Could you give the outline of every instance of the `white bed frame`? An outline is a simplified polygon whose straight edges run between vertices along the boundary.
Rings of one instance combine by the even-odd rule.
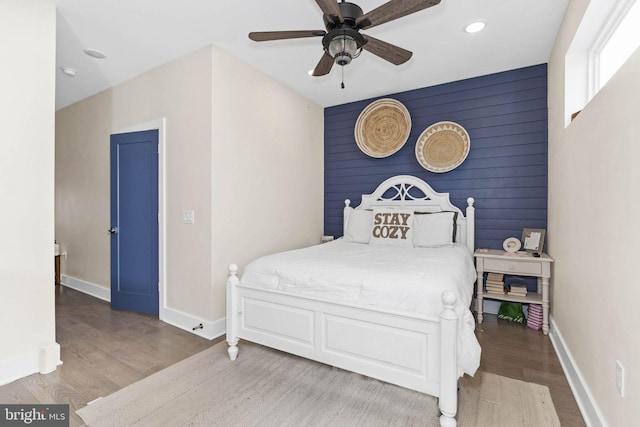
[[[241,285],[237,274],[238,266],[231,264],[227,284],[227,334],[228,352],[231,359],[235,360],[238,354],[238,340],[243,339],[434,396],[439,398],[440,426],[455,426],[457,409],[457,341],[458,319],[454,309],[456,298],[452,291],[442,293],[443,310],[438,318],[430,319],[409,313],[403,313],[293,295],[275,290],[259,289]],[[437,193],[425,182],[416,177],[403,175],[386,179],[371,195],[362,195],[362,203],[355,209],[370,209],[374,207],[388,207],[407,208],[425,212],[458,211],[457,241],[464,243],[472,254],[474,249],[474,198],[467,199],[466,216],[449,202],[449,193]],[[345,200],[344,226],[348,223],[350,200]]]

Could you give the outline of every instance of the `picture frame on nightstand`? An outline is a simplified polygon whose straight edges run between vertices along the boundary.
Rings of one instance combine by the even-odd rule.
[[[522,248],[528,252],[534,253],[538,255],[542,254],[544,247],[544,243],[546,231],[545,229],[529,228],[524,228],[522,234],[521,243],[522,241]]]

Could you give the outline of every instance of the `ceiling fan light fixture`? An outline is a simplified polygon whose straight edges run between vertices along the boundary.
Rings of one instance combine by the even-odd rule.
[[[354,38],[348,35],[340,35],[333,38],[330,42],[327,50],[330,56],[334,58],[336,64],[341,66],[348,65],[354,57],[355,58],[359,53],[359,48],[358,44]]]
[[[390,0],[365,14],[359,6],[349,1],[341,0],[315,0],[323,14],[323,20],[326,30],[305,30],[252,32],[248,34],[249,39],[257,42],[314,37],[322,37],[323,54],[311,74],[315,77],[327,75],[335,64],[342,66],[349,64],[365,50],[395,65],[402,65],[411,58],[412,52],[389,43],[361,34],[361,30],[368,29],[412,14],[439,4],[441,0]]]

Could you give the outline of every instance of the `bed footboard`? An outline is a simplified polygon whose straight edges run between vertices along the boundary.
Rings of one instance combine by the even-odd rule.
[[[442,293],[443,310],[438,318],[432,320],[396,313],[290,295],[278,291],[258,289],[239,285],[238,265],[232,264],[229,268],[226,305],[227,309],[226,327],[229,358],[234,361],[238,355],[238,341],[243,339],[333,366],[354,372],[434,396],[439,397],[440,425],[447,427],[456,425],[457,401],[457,347],[458,319],[453,307],[457,299],[453,292],[446,291]]]

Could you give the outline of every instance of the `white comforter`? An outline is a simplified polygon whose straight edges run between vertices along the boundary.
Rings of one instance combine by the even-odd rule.
[[[247,265],[242,275],[241,283],[248,286],[276,289],[305,296],[370,306],[411,313],[434,320],[438,320],[442,309],[441,293],[446,289],[456,293],[457,301],[455,309],[459,319],[458,352],[458,374],[466,373],[472,376],[478,367],[480,359],[480,346],[474,334],[475,322],[469,308],[473,294],[473,284],[476,274],[471,255],[465,246],[458,244],[432,248],[402,248],[351,243],[340,239],[329,243],[262,257]]]

